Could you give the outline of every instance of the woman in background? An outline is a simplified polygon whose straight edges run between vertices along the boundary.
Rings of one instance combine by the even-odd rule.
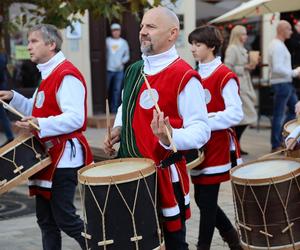
[[[255,109],[256,95],[252,83],[250,75],[250,71],[254,69],[257,66],[254,64],[249,62],[248,52],[244,46],[247,40],[247,31],[245,27],[240,25],[236,25],[232,30],[230,36],[228,47],[225,53],[224,64],[237,74],[239,80],[240,86],[240,96],[242,101],[242,105],[244,116],[243,120],[235,128],[238,140],[240,141],[242,135],[248,125],[252,124],[257,121],[257,113]],[[241,149],[241,154],[247,155],[248,153],[242,150]]]

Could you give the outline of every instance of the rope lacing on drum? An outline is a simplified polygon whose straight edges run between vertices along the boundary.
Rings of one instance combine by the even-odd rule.
[[[236,223],[238,224],[238,228],[243,228],[246,239],[246,242],[249,247],[249,242],[248,235],[246,230],[251,231],[253,229],[246,225],[246,221],[244,208],[243,204],[245,196],[246,190],[247,185],[244,185],[244,188],[242,194],[242,198],[241,198],[237,189],[236,185],[233,184],[234,194],[234,198],[236,194],[240,203],[240,204],[242,211],[242,218],[243,224],[242,224],[236,219]],[[236,217],[237,219],[239,217],[237,211],[236,212]]]
[[[150,189],[147,182],[145,177],[143,173],[141,171],[141,174],[144,180],[146,187],[148,193],[152,204],[155,212],[155,217],[157,226],[157,230],[159,241],[160,246],[162,246],[162,233],[160,227],[158,215],[157,210],[157,173],[156,171],[155,178],[155,186],[154,201],[151,194]]]
[[[282,231],[282,233],[284,233],[288,231],[290,232],[290,236],[292,241],[293,248],[296,249],[295,247],[295,243],[293,233],[292,227],[294,224],[295,223],[291,223],[287,210],[288,203],[291,191],[292,183],[293,179],[290,180],[289,183],[288,193],[287,194],[286,201],[284,202],[276,185],[276,183],[274,183],[273,179],[271,179],[274,186],[276,192],[281,203],[284,208],[284,212],[286,219],[287,223],[287,227],[285,227]],[[295,178],[294,174],[292,174],[294,178]]]
[[[35,154],[36,159],[39,159],[39,161],[42,161],[42,155],[36,151],[34,144],[34,140],[32,139],[35,137],[31,137],[30,139],[31,145],[28,145],[24,140],[23,144],[31,149]]]
[[[132,238],[131,236],[131,241],[135,242],[136,250],[140,249],[139,248],[138,243],[139,240],[142,240],[142,236],[138,236],[137,233],[136,225],[134,216],[137,200],[138,190],[139,192],[140,179],[137,180],[137,185],[135,194],[133,206],[132,211],[130,208],[118,186],[114,181],[114,184],[115,186],[120,195],[131,216],[133,226],[134,234]],[[113,181],[113,178],[112,179]]]
[[[101,208],[98,201],[97,201],[96,197],[89,184],[87,184],[87,185],[92,196],[100,213],[101,213],[102,227],[103,240],[97,243],[99,247],[100,246],[103,246],[105,250],[107,249],[107,245],[113,244],[114,242],[114,240],[108,240],[106,237],[105,217],[105,212],[107,207],[109,194],[110,192],[111,185],[113,182],[112,176],[110,181],[106,195],[104,205],[102,210]]]
[[[1,155],[0,158],[1,158],[12,163],[15,168],[16,169],[12,172],[15,174],[19,173],[21,176],[22,172],[20,171],[24,168],[21,164],[19,167],[15,161],[16,152],[16,148],[15,148],[12,150],[13,152],[12,160],[6,157]]]
[[[265,236],[267,243],[268,248],[270,248],[270,246],[269,237],[273,237],[273,235],[269,233],[268,234],[268,230],[266,220],[265,211],[266,213],[267,203],[268,201],[271,188],[270,184],[267,191],[267,193],[265,201],[264,207],[263,209],[259,202],[257,197],[251,185],[249,185],[249,187],[253,195],[262,214],[264,225],[264,231],[260,230],[259,232]],[[248,184],[249,184],[248,180],[247,183]]]
[[[88,244],[87,240],[90,239],[91,239],[91,234],[90,236],[87,232],[87,226],[86,228],[87,222],[87,216],[85,206],[84,207],[85,201],[85,196],[82,194],[85,193],[85,186],[83,185],[79,185],[79,189],[80,197],[82,208],[84,224],[84,232],[81,232],[81,236],[83,236],[85,240],[85,245],[87,246],[85,246],[87,250],[90,250],[90,248],[88,248]],[[83,191],[81,187],[83,186]]]

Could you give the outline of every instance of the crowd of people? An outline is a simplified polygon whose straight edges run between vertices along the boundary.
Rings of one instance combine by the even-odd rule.
[[[116,116],[111,134],[105,138],[104,144],[105,150],[110,155],[115,152],[114,144],[120,143],[118,154],[120,158],[134,157],[151,158],[157,166],[169,157],[174,147],[181,152],[203,148],[205,160],[189,172],[194,188],[194,199],[200,211],[200,218],[197,250],[210,250],[215,227],[230,249],[237,250],[242,249],[236,229],[218,204],[220,184],[229,180],[229,170],[241,161],[241,154],[248,154],[240,148],[241,136],[247,127],[256,121],[256,96],[250,77],[251,72],[257,65],[251,63],[245,45],[247,38],[247,29],[239,24],[232,29],[223,64],[218,54],[224,38],[216,27],[208,25],[199,26],[189,34],[188,40],[191,45],[191,52],[197,64],[196,70],[179,57],[175,44],[180,31],[178,18],[175,13],[165,7],[157,7],[146,11],[141,21],[139,36],[142,59],[130,65],[124,73],[124,67],[129,59],[129,45],[121,36],[121,25],[116,23],[111,25],[111,36],[106,39],[107,53],[107,88],[109,92],[111,110]],[[54,25],[42,24],[30,29],[28,33],[28,49],[32,62],[36,63],[41,75],[42,80],[32,98],[26,98],[13,90],[0,90],[0,97],[25,115],[16,125],[33,133],[44,143],[52,159],[52,164],[29,179],[30,195],[35,195],[37,222],[41,230],[43,250],[61,249],[61,231],[75,239],[83,250],[88,247],[81,234],[85,225],[77,214],[73,203],[77,180],[78,169],[93,162],[91,151],[82,132],[86,129],[87,117],[87,93],[85,79],[78,69],[66,59],[61,50],[62,38],[60,31]],[[190,216],[189,178],[184,155],[178,159],[174,159],[167,168],[157,167],[159,200],[166,250],[188,250],[186,239],[186,221]],[[292,27],[287,21],[280,21],[277,27],[277,35],[270,45],[269,51],[270,79],[274,93],[274,104],[272,124],[272,151],[282,146],[281,131],[285,117],[286,105],[289,113],[286,119],[295,118],[295,111],[300,114],[300,105],[291,79],[300,76],[300,65],[295,63],[292,70],[291,55],[284,43],[292,35]],[[9,127],[4,125],[8,141],[14,139]],[[5,112],[0,108],[1,120],[6,125]],[[292,135],[286,140],[289,147],[289,139],[297,137],[297,133]],[[5,89],[5,77],[1,81],[1,88]],[[144,83],[149,81],[151,89]],[[157,104],[161,111],[156,110]]]

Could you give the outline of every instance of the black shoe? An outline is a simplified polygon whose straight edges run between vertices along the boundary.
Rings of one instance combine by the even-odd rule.
[[[248,152],[244,151],[242,149],[240,150],[241,154],[242,155],[248,155]]]
[[[2,147],[14,140],[14,138],[10,139],[7,139],[4,143],[0,145],[0,147]]]

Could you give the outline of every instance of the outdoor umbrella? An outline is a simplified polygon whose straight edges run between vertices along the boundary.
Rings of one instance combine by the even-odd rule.
[[[287,0],[289,1],[283,0],[250,0],[250,1],[243,3],[239,6],[224,14],[210,21],[209,23],[216,23],[229,21],[254,16],[260,15],[268,13],[280,12],[284,12],[300,10],[300,0]]]

